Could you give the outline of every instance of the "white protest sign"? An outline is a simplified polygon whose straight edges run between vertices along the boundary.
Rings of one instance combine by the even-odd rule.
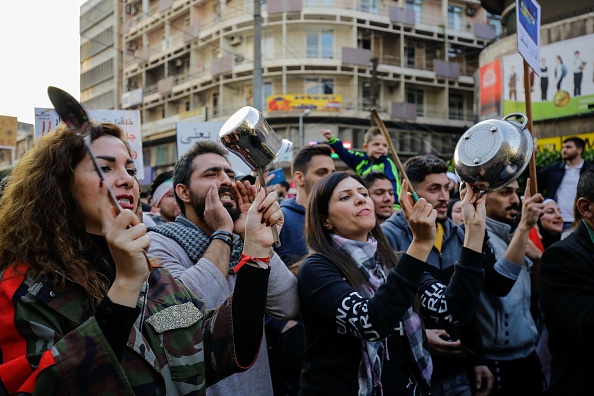
[[[187,121],[180,121],[176,123],[177,137],[177,147],[178,159],[182,157],[198,140],[213,140],[220,143],[219,132],[224,123],[225,122],[209,122]],[[233,170],[239,175],[246,175],[251,173],[251,169],[245,163],[242,159],[230,151],[228,157],[231,163]]]
[[[132,151],[132,157],[138,170],[137,177],[139,180],[144,179],[144,173],[142,143],[140,113],[138,110],[88,110],[87,112],[90,119],[97,122],[110,122],[118,125],[123,131]],[[35,139],[54,131],[62,121],[55,110],[52,108],[35,108]]]

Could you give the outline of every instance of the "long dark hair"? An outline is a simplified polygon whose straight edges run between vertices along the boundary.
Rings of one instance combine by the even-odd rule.
[[[82,252],[89,247],[90,241],[85,228],[83,215],[73,190],[74,178],[74,169],[83,159],[87,153],[83,139],[76,131],[69,130],[64,124],[54,132],[39,139],[33,149],[29,150],[14,168],[11,179],[6,188],[0,209],[0,271],[24,262],[33,276],[43,273],[52,274],[60,287],[64,287],[66,278],[70,278],[83,287],[92,295],[101,296],[108,290],[104,281],[100,280],[92,266]],[[112,136],[124,141],[130,155],[130,149],[119,126],[111,123],[89,125],[92,141],[104,136]]]
[[[305,227],[306,241],[308,246],[312,251],[323,255],[334,265],[338,268],[352,287],[358,290],[368,282],[350,255],[333,245],[331,238],[331,231],[323,226],[324,221],[329,217],[329,202],[334,191],[338,184],[343,180],[350,177],[364,185],[362,178],[351,172],[338,171],[325,177],[316,184],[310,195],[308,207],[306,213]],[[396,266],[398,259],[388,242],[377,221],[370,233],[378,241],[378,257],[383,266],[388,270]]]

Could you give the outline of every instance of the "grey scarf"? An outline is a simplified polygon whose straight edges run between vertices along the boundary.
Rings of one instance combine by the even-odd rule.
[[[203,255],[210,243],[209,236],[191,222],[182,214],[177,217],[175,222],[169,222],[156,226],[148,227],[148,231],[153,231],[176,241],[185,251],[193,262],[197,262]],[[229,268],[230,272],[241,259],[241,254],[243,250],[243,243],[239,236],[234,233],[233,245],[231,251],[231,258]]]

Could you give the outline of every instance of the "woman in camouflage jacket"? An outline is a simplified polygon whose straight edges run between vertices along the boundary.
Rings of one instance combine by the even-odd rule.
[[[234,293],[214,311],[205,311],[203,304],[163,268],[148,265],[145,253],[150,242],[146,229],[133,212],[140,203],[134,163],[123,133],[117,125],[105,123],[91,126],[92,146],[106,179],[101,183],[81,136],[64,126],[39,141],[16,166],[0,207],[0,376],[0,394],[37,395],[80,394],[203,395],[207,386],[233,373],[246,370],[254,362],[260,344],[269,270],[263,262],[248,261],[238,275]],[[282,225],[282,216],[274,194],[266,195],[262,189],[248,213],[244,254],[253,257],[267,257],[271,254],[272,236],[268,224]],[[109,200],[107,185],[112,189],[122,211],[117,214]]]

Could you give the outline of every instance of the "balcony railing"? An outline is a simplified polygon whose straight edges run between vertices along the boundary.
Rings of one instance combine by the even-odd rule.
[[[474,30],[474,23],[484,23],[487,21],[478,21],[474,18],[470,18],[463,14],[454,19],[445,15],[439,15],[432,9],[428,8],[416,13],[416,25],[423,24],[421,25],[430,26],[432,30],[443,30],[446,28],[451,31],[456,31],[472,33]],[[380,0],[303,0],[303,8],[321,8],[355,10],[384,17],[389,14],[388,9],[390,7]],[[219,11],[213,12],[199,21],[202,30],[208,29],[219,23],[224,21],[228,24],[231,19],[244,17],[245,19],[249,19],[253,17],[252,6],[254,1],[250,0],[245,0],[243,5],[239,4],[232,7],[226,7]],[[151,20],[159,17],[159,4],[154,4],[144,13],[140,8],[134,16],[126,14],[127,18],[125,22],[131,27],[141,23],[147,20]]]

